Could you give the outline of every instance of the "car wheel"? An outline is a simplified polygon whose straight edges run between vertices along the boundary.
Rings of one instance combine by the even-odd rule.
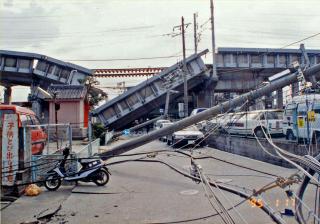
[[[292,131],[290,131],[292,130],[288,131],[286,135],[286,139],[291,141],[295,140],[295,137]]]
[[[262,128],[259,128],[254,131],[256,136],[259,138],[265,138],[265,136]]]

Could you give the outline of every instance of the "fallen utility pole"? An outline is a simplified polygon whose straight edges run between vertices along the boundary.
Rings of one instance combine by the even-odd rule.
[[[167,118],[166,114],[161,116],[157,117],[153,119],[147,121],[143,123],[137,125],[128,129],[128,132],[131,133],[142,128],[155,122],[158,120]],[[124,134],[123,132],[118,132],[114,134],[113,137],[118,137]]]
[[[278,79],[260,88],[241,95],[233,100],[228,101],[192,116],[188,117],[176,122],[171,125],[149,133],[133,140],[120,145],[116,146],[112,148],[108,151],[100,154],[104,160],[113,156],[121,154],[126,152],[157,139],[161,137],[172,133],[199,122],[203,120],[208,119],[220,113],[226,112],[230,109],[241,105],[248,101],[254,100],[278,89],[291,84],[297,82],[297,77],[299,72],[296,70],[292,70],[289,74]],[[310,76],[315,75],[320,76],[320,64],[318,64],[304,71],[304,75],[306,78]]]

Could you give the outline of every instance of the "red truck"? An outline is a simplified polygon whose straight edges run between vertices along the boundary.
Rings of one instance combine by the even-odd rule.
[[[23,127],[27,125],[40,125],[40,123],[38,119],[33,111],[26,108],[14,105],[0,105],[0,127],[2,128],[4,116],[4,114],[17,114],[18,116],[18,126],[19,128]],[[36,126],[38,127],[32,127],[31,130],[32,155],[37,155],[42,154],[43,151],[47,140],[47,135],[40,126]]]

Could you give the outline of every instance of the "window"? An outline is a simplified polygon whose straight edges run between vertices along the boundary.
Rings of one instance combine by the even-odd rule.
[[[52,74],[52,73],[54,66],[55,65],[49,65],[49,68],[47,73]]]
[[[61,71],[62,70],[58,67],[56,67],[54,74],[55,76],[59,76],[59,75]]]
[[[248,58],[247,54],[239,54],[237,57],[239,65],[240,64],[247,64],[248,62]]]
[[[275,56],[271,55],[268,55],[267,58],[267,63],[270,64],[274,64],[275,60]]]
[[[144,99],[154,94],[153,93],[153,92],[150,86],[146,86],[145,88],[139,91],[139,93],[143,99]]]
[[[13,58],[5,58],[5,66],[8,67],[16,67],[17,61],[17,59]]]
[[[60,77],[61,78],[68,79],[70,72],[69,70],[62,70]]]
[[[37,63],[36,69],[41,71],[45,72],[47,66],[46,62],[40,61]]]
[[[31,63],[31,61],[26,59],[19,59],[19,67],[22,68],[29,68]]]
[[[262,62],[262,58],[261,55],[252,55],[251,58],[251,63],[260,64]]]
[[[298,116],[306,116],[307,112],[307,108],[305,104],[299,104],[298,107]]]
[[[31,117],[28,115],[20,114],[20,118],[22,126],[31,125],[32,125]]]
[[[279,58],[279,64],[286,64],[286,56],[284,55],[280,55]]]
[[[282,113],[280,112],[267,112],[267,119],[273,120],[282,119]]]

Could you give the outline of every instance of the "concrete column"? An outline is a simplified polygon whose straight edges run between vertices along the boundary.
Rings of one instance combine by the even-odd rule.
[[[271,93],[265,96],[265,106],[264,104],[265,109],[271,109],[273,104],[273,100],[272,93]]]
[[[7,86],[4,90],[4,104],[11,104],[12,98],[12,88],[10,85],[8,88]]]
[[[206,95],[206,91],[200,91],[197,95],[197,105],[198,109],[200,107],[205,107],[209,106],[207,104],[207,101],[208,103]]]
[[[278,109],[282,109],[283,107],[283,93],[282,89],[279,89],[277,92],[277,107]]]
[[[299,84],[300,83],[296,82],[291,85],[292,97],[297,96],[299,93]]]
[[[32,103],[32,109],[39,118],[41,118],[42,108],[40,102],[36,100],[33,100]]]

